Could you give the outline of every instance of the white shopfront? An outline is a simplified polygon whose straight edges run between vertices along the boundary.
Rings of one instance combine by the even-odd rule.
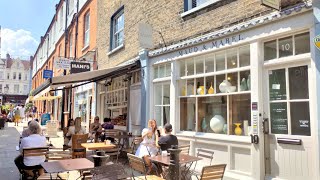
[[[169,122],[173,125],[175,133],[178,137],[180,143],[191,144],[190,154],[196,154],[198,148],[214,150],[213,164],[227,164],[226,179],[319,179],[319,161],[313,159],[318,157],[318,128],[315,124],[317,116],[315,98],[317,89],[313,83],[316,74],[312,58],[313,48],[312,40],[314,36],[312,10],[307,4],[298,8],[291,9],[287,14],[278,12],[245,22],[239,25],[171,46],[165,50],[161,49],[149,52],[149,60],[151,72],[150,109],[149,118],[156,118],[159,127]],[[202,160],[200,164],[208,165],[208,161]]]

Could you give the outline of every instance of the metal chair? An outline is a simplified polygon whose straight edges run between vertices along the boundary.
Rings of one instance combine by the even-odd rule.
[[[147,179],[146,177],[147,173],[146,169],[145,164],[142,158],[140,158],[132,154],[129,153],[127,154],[129,162],[129,166],[134,170],[137,171],[143,175],[144,175],[145,179]],[[135,178],[133,171],[132,172],[132,176],[135,180],[134,176]]]
[[[110,155],[108,156],[112,157],[116,156],[116,163],[118,163],[118,161],[120,153],[121,148],[117,147],[110,149],[103,150],[105,151],[105,155]]]
[[[72,159],[79,158],[86,158],[86,148],[82,147],[81,144],[82,143],[86,143],[88,139],[88,134],[75,134],[77,135],[72,135],[72,145],[71,149],[72,153]]]
[[[189,154],[190,146],[191,145],[179,145],[178,148],[181,149],[181,152],[179,153],[184,154]]]
[[[220,165],[207,166],[203,167],[202,172],[200,178],[200,180],[211,180],[220,179],[222,180],[223,178],[226,166],[226,164],[218,164]]]
[[[130,146],[130,148],[125,149],[121,150],[127,153],[135,154],[136,151],[138,147],[143,140],[142,137],[134,137]]]
[[[214,152],[209,150],[202,149],[198,149],[197,153],[197,157],[203,158],[204,159],[208,159],[210,161],[209,166],[211,166],[213,158]],[[198,179],[200,178],[198,176],[202,175],[200,174],[202,173],[196,170],[197,162],[196,160],[193,170],[191,170],[191,177],[192,175],[196,176],[197,180]]]

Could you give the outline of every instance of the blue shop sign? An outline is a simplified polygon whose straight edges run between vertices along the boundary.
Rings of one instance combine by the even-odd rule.
[[[44,70],[43,73],[43,78],[46,79],[54,77],[53,76],[53,71],[51,70]]]

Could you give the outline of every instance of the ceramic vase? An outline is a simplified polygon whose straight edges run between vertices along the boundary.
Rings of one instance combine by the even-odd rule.
[[[206,121],[206,120],[204,117],[201,124],[201,127],[203,132],[207,132],[207,126],[208,128]]]
[[[181,94],[182,96],[186,96],[187,95],[185,85],[183,88],[182,86]]]
[[[211,81],[211,85],[209,89],[208,90],[208,94],[214,94],[214,90],[212,86],[212,82]]]
[[[251,88],[251,82],[250,75],[248,75],[247,84],[248,90],[252,89]]]
[[[227,134],[228,128],[227,124],[224,124],[223,129],[223,133],[226,134]]]
[[[197,94],[200,95],[204,95],[204,86],[199,86],[199,88],[197,90]]]
[[[225,119],[220,115],[215,115],[210,121],[210,127],[213,131],[215,133],[220,133],[224,130],[223,129],[225,123]]]
[[[219,88],[220,92],[225,93],[227,92],[228,87],[232,86],[231,85],[231,84],[228,80],[224,80],[219,86]]]
[[[241,91],[245,91],[248,90],[247,83],[246,79],[244,78],[243,78],[240,84],[240,89]]]
[[[243,126],[244,134],[246,137],[248,134],[248,120],[244,120],[243,122]]]
[[[234,130],[236,136],[237,135],[241,135],[242,133],[242,129],[240,127],[241,123],[234,123],[235,127],[236,126]]]

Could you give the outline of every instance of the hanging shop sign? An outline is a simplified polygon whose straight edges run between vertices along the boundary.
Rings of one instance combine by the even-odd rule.
[[[278,0],[261,0],[261,4],[268,7],[278,10],[280,10],[280,2],[282,1]]]
[[[53,71],[51,70],[43,70],[43,77],[44,79],[48,79],[53,77]]]
[[[60,59],[55,59],[54,64],[54,68],[59,69],[69,70],[70,68],[70,64],[71,60],[70,59],[62,58],[58,58]]]
[[[71,67],[70,70],[71,74],[85,72],[90,71],[90,63],[82,62],[72,62],[70,63]]]
[[[320,34],[318,35],[314,38],[314,43],[316,47],[320,50]]]

